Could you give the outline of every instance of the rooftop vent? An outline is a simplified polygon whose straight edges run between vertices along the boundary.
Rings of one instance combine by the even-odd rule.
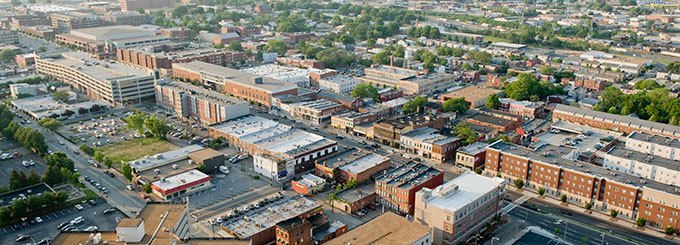
[[[263,80],[262,77],[258,77],[254,78],[253,82],[255,83],[253,84],[263,84]]]

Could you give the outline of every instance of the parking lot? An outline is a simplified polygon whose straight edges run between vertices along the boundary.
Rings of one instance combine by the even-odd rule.
[[[23,171],[27,176],[31,169],[40,175],[42,175],[46,168],[46,165],[44,160],[34,153],[23,147],[17,142],[13,140],[0,140],[0,149],[4,153],[13,154],[12,158],[3,160],[0,160],[0,181],[0,185],[8,185],[10,180],[10,175],[13,169],[19,171]],[[24,166],[24,161],[26,161],[26,166]],[[29,164],[32,160],[33,165]],[[15,152],[20,154],[14,154]]]
[[[71,140],[74,144],[79,145],[83,143],[94,148],[112,144],[123,140],[122,136],[128,138],[136,133],[126,127],[126,123],[121,120],[120,117],[107,114],[96,118],[67,125],[59,129],[58,132],[67,138]]]
[[[45,238],[52,239],[61,231],[57,228],[59,224],[70,221],[77,217],[82,216],[85,221],[73,226],[81,231],[90,226],[97,226],[99,230],[113,230],[118,222],[119,218],[125,218],[124,214],[118,211],[104,215],[102,211],[113,207],[100,198],[95,206],[88,203],[82,204],[84,210],[78,210],[74,207],[72,207],[46,215],[41,216],[43,222],[32,225],[28,224],[29,226],[17,228],[10,226],[0,228],[0,244],[16,244],[15,239],[23,234],[30,235],[32,238],[22,243],[37,242]]]

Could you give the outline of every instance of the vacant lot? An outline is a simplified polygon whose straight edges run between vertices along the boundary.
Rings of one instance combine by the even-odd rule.
[[[180,147],[169,142],[153,138],[136,138],[131,140],[123,141],[106,146],[97,148],[97,150],[104,154],[108,158],[113,159],[113,168],[120,169],[121,161],[130,161],[138,159],[148,155],[152,155],[178,149]]]

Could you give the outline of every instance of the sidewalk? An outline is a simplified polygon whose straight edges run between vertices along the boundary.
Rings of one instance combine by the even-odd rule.
[[[670,240],[666,239],[666,234],[665,234],[663,230],[648,226],[645,226],[643,230],[637,228],[634,221],[629,220],[620,218],[615,221],[612,221],[608,213],[605,213],[601,211],[591,209],[592,212],[590,216],[601,220],[607,222],[619,225],[619,226],[630,229],[635,229],[638,231],[647,235],[656,237],[663,238],[669,241],[673,241],[675,243],[680,243],[680,240],[676,239]],[[544,198],[540,200],[571,210],[575,212],[586,213],[585,207],[577,204],[571,203],[567,206],[563,206],[561,201],[556,198],[548,196],[544,196]],[[521,189],[521,193],[525,196],[529,195],[530,197],[539,198],[538,194],[532,190],[528,189]],[[516,191],[514,186],[510,187],[509,185],[505,187]]]

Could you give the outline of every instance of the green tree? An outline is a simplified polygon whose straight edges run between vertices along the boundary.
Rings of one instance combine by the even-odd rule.
[[[544,196],[545,194],[545,189],[543,187],[539,187],[537,191],[537,192],[539,195],[540,196]]]
[[[33,169],[31,169],[28,174],[26,186],[28,186],[36,184],[40,182],[41,182],[41,176]]]
[[[9,208],[6,206],[2,207],[0,207],[0,220],[9,220],[11,216],[11,212]]]
[[[369,84],[358,84],[353,90],[351,94],[353,98],[373,98],[375,101],[378,97],[378,93],[377,89]]]
[[[10,181],[10,189],[14,190],[22,188],[26,186],[27,179],[23,171],[18,171],[14,169],[12,169],[10,176],[9,183]]]
[[[68,92],[64,91],[57,91],[52,94],[53,99],[59,101],[64,102],[68,102],[69,96]]]
[[[170,127],[164,119],[158,118],[153,115],[145,119],[144,124],[144,125],[155,138],[164,139],[165,139],[167,134],[170,130],[171,129]]]
[[[1,59],[6,62],[11,62],[15,60],[16,54],[12,49],[5,49],[1,51],[0,52],[0,59]]]
[[[610,210],[610,215],[612,218],[616,218],[618,214],[618,211],[613,209]]]
[[[498,95],[494,93],[491,93],[487,98],[486,105],[484,105],[488,108],[493,109],[498,109],[500,103]]]
[[[96,151],[92,148],[83,143],[79,147],[79,149],[89,156],[94,156],[95,152]]]
[[[148,182],[143,185],[143,189],[145,193],[150,194],[152,192],[152,188],[150,183]]]
[[[95,160],[100,163],[104,161],[106,157],[102,152],[98,151],[97,151],[94,156],[95,156]]]
[[[545,65],[540,68],[540,73],[544,75],[554,75],[556,71],[556,69],[550,66],[546,65]]]
[[[339,38],[338,40],[344,44],[347,45],[351,45],[355,44],[356,41],[355,41],[354,37],[348,34],[342,34]]]
[[[531,95],[537,94],[539,89],[540,89],[540,85],[534,75],[527,73],[523,73],[518,76],[516,81],[509,84],[505,86],[505,92],[508,97],[518,101],[526,100],[530,98]]]
[[[64,168],[68,170],[73,170],[74,168],[74,163],[65,153],[61,152],[56,152],[52,154],[45,157],[46,163],[49,166],[55,166],[59,168]]]
[[[666,235],[673,235],[675,232],[675,228],[672,226],[668,226],[664,228],[664,231]],[[2,211],[0,208],[0,220],[2,216]]]
[[[518,189],[519,189],[523,188],[524,184],[524,181],[521,179],[516,179],[514,182],[515,187]]]
[[[27,206],[29,210],[35,210],[39,209],[42,205],[42,198],[37,195],[30,195],[27,199]]]
[[[567,196],[564,194],[560,196],[560,200],[562,203],[566,203],[567,201]]]
[[[448,99],[442,106],[444,111],[449,112],[455,112],[459,114],[462,113],[466,112],[470,107],[471,103],[465,100],[465,98],[451,98],[453,99]]]
[[[128,181],[129,182],[131,182],[133,177],[132,170],[131,166],[127,163],[123,163],[121,167],[121,171],[123,175]]]
[[[141,14],[145,14],[145,12],[143,8],[136,8],[135,11]]]
[[[636,226],[640,227],[640,228],[645,226],[647,222],[648,221],[644,218],[641,217],[637,219],[636,222]]]
[[[288,50],[288,48],[283,40],[277,39],[271,39],[269,40],[268,40],[266,45],[263,48],[264,51],[271,52],[275,52],[279,54],[279,56],[284,56],[285,54]]]
[[[478,167],[478,168],[475,169],[475,173],[481,175],[483,171],[483,169]]]
[[[456,133],[456,136],[462,139],[462,145],[467,145],[471,144],[475,142],[479,139],[479,135],[466,123],[465,122],[457,124],[454,128],[453,128]]]
[[[220,42],[220,43],[214,45],[213,48],[218,49],[223,49],[225,47],[224,43]]]
[[[235,51],[243,51],[243,50],[242,46],[240,42],[236,40],[234,40],[229,43],[228,49]]]
[[[587,202],[585,205],[585,209],[588,210],[590,210],[592,207],[592,203],[591,202]]]
[[[112,159],[106,158],[104,161],[104,163],[107,167],[108,168],[110,169],[112,167],[113,161]]]
[[[63,125],[58,121],[52,118],[46,117],[37,122],[40,126],[51,131],[54,131]]]
[[[645,80],[641,80],[635,83],[634,87],[635,89],[648,90],[653,90],[657,88],[659,88],[663,87],[654,80],[650,79],[643,79]]]
[[[402,106],[402,109],[405,114],[409,114],[418,111],[420,107],[420,109],[424,108],[427,102],[427,97],[423,96],[419,96],[415,98],[414,99],[407,102]]]
[[[38,49],[39,52],[42,53],[46,52],[47,50],[45,46],[40,46]]]
[[[138,112],[133,115],[126,118],[125,121],[127,124],[127,128],[135,130],[141,135],[145,134],[144,133],[144,122],[146,118],[146,115],[142,113]]]
[[[60,170],[59,167],[55,166],[48,166],[43,174],[42,179],[42,181],[51,186],[54,186],[58,184],[63,183],[63,178]]]
[[[181,18],[185,16],[188,12],[188,10],[186,6],[181,5],[174,8],[171,12],[172,16],[175,18]]]
[[[26,201],[27,200],[19,199],[21,198],[18,199],[13,201],[11,205],[13,211],[14,217],[24,217],[27,211],[28,205]]]

